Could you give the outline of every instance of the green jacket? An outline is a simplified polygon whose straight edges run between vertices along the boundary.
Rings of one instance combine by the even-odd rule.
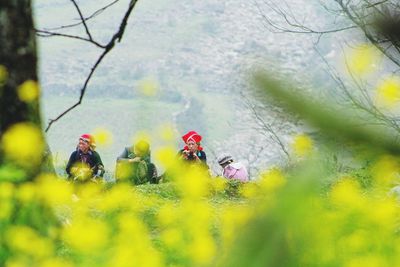
[[[147,155],[143,156],[139,162],[129,162],[129,159],[133,159],[137,157],[137,156],[134,152],[133,146],[129,147],[125,147],[123,152],[121,154],[117,159],[116,173],[116,177],[117,181],[129,181],[135,185],[139,184],[143,184],[149,182],[154,184],[157,179],[157,171],[155,165],[151,162],[151,158],[150,151]]]

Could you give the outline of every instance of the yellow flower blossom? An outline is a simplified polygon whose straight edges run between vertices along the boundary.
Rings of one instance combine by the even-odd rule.
[[[300,135],[295,136],[293,140],[292,147],[294,154],[299,157],[303,157],[307,156],[312,152],[313,146],[313,142],[311,138],[305,134],[298,134]]]
[[[390,156],[384,156],[375,164],[371,172],[377,184],[377,185],[386,187],[388,186],[392,186],[398,182],[399,180],[399,171],[400,165],[397,158]]]
[[[330,194],[331,200],[333,204],[348,208],[362,208],[366,203],[365,199],[362,194],[360,187],[357,181],[349,178],[344,178],[335,185],[332,189]]]
[[[162,232],[160,238],[163,243],[168,247],[171,248],[177,248],[182,247],[184,246],[183,239],[183,234],[181,230],[176,228],[168,228]]]
[[[153,97],[157,95],[159,86],[158,82],[154,79],[148,78],[141,80],[138,85],[138,87],[141,93],[146,96]]]
[[[52,255],[53,251],[53,245],[50,240],[46,239],[47,238],[41,236],[35,231],[31,228],[26,226],[11,226],[6,232],[6,239],[7,243],[13,250],[30,255],[36,258],[43,258]]]
[[[369,208],[367,212],[366,211],[366,216],[368,216],[369,220],[377,225],[382,229],[389,229],[389,231],[395,231],[396,223],[399,214],[398,205],[394,199],[385,199],[383,200],[375,201],[369,204]]]
[[[358,230],[354,232],[339,239],[339,246],[344,248],[345,249],[350,253],[357,253],[366,249],[367,249],[368,245],[369,233],[364,230]]]
[[[172,126],[173,125],[162,125],[158,131],[160,134],[161,132],[160,136],[162,140],[168,141],[172,141],[174,140],[176,135],[174,130]]]
[[[79,252],[84,253],[92,253],[104,248],[108,244],[109,233],[107,225],[103,221],[86,218],[78,218],[72,222],[72,224],[65,227],[62,232],[62,236],[65,242],[71,246],[71,247]]]
[[[71,267],[75,266],[73,264],[69,262],[64,259],[56,258],[50,258],[41,262],[40,265],[42,267]]]
[[[174,166],[177,167],[176,154],[176,149],[175,149],[172,147],[162,147],[155,151],[155,156],[158,161],[162,164],[164,168],[168,169],[174,167]]]
[[[1,184],[0,182],[0,203],[2,199],[3,200],[11,198],[14,194],[15,190],[15,185],[11,183],[6,182],[2,182]]]
[[[217,177],[217,178],[211,180],[211,185],[214,191],[217,192],[222,192],[226,189],[227,185],[227,179],[221,177]]]
[[[13,125],[5,132],[1,141],[6,156],[11,159],[23,166],[29,167],[30,166],[39,164],[41,161],[45,146],[43,137],[42,133],[40,129],[34,125],[29,123],[19,123]]]
[[[158,220],[161,224],[162,226],[166,226],[171,224],[177,221],[178,220],[177,213],[177,208],[175,208],[172,204],[168,203],[167,203],[160,208],[157,216]]]
[[[188,247],[189,252],[195,263],[200,265],[210,263],[211,259],[212,260],[216,253],[216,246],[212,239],[208,234],[204,233],[200,234],[198,234],[194,240]]]
[[[37,82],[32,80],[27,80],[29,81],[26,81],[21,85],[17,88],[18,95],[20,100],[27,103],[38,100],[40,92],[40,90],[39,86]]]
[[[0,65],[0,87],[4,86],[6,83],[8,79],[8,75],[9,76],[7,68],[4,65]]]
[[[253,198],[260,195],[260,190],[259,186],[255,183],[245,183],[247,184],[243,184],[243,185],[240,189],[240,195],[246,198]]]
[[[282,187],[286,184],[286,179],[283,174],[281,170],[277,168],[273,168],[268,171],[262,174],[261,174],[259,183],[262,190],[266,192],[273,192]]]
[[[183,195],[185,197],[194,198],[198,198],[204,196],[209,192],[208,188],[208,184],[209,178],[204,174],[204,170],[199,167],[193,165],[188,167],[185,173],[181,175],[177,181],[177,187]]]
[[[53,205],[57,205],[66,204],[70,203],[73,192],[71,185],[53,175],[49,174],[43,174],[36,178],[37,191],[40,198],[47,202],[48,204]]]
[[[96,145],[105,146],[110,146],[113,142],[113,137],[112,133],[108,130],[104,128],[97,128],[93,131],[93,135],[96,142]]]
[[[14,202],[13,202],[10,200],[1,200],[0,203],[0,220],[5,220],[10,218],[14,210]]]
[[[366,74],[374,70],[375,67],[380,55],[376,48],[371,45],[362,44],[357,47],[352,49],[349,54],[347,61],[348,67],[350,72],[357,75],[361,75]]]
[[[134,193],[130,184],[122,183],[117,184],[117,185],[107,192],[103,193],[103,199],[99,202],[98,207],[101,210],[105,212],[110,212],[114,210],[117,210],[121,208],[130,208],[132,211],[137,209],[137,206],[141,204],[136,202],[134,197]]]
[[[21,202],[26,203],[27,203],[34,200],[36,196],[36,188],[34,184],[32,183],[25,183],[21,185],[20,185],[16,193],[16,196]]]
[[[400,100],[400,78],[396,76],[391,76],[386,78],[378,85],[377,90],[377,94],[376,98],[378,103],[389,108],[393,108],[396,103]]]

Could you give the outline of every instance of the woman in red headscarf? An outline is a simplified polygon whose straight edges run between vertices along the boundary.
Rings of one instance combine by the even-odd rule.
[[[182,136],[182,138],[185,143],[185,147],[179,151],[178,156],[179,154],[179,158],[188,162],[195,163],[199,163],[203,164],[208,167],[207,165],[206,158],[206,154],[203,150],[203,149],[200,145],[202,138],[197,132],[193,131],[189,131],[189,132]]]
[[[79,142],[75,151],[71,155],[67,164],[66,169],[67,174],[69,179],[76,180],[80,181],[80,182],[99,177],[103,177],[104,173],[104,166],[101,159],[100,155],[95,151],[95,141],[93,136],[89,134],[84,134],[79,137]]]

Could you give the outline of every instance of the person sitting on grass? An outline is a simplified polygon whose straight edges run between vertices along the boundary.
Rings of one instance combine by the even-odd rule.
[[[125,147],[123,152],[121,154],[117,159],[116,176],[117,182],[125,180],[130,182],[135,185],[147,183],[147,182],[154,183],[158,183],[156,166],[151,162],[150,146],[149,143],[143,140],[139,140],[135,145],[129,147]]]
[[[66,171],[68,175],[68,179],[79,182],[85,182],[91,180],[97,182],[98,178],[102,178],[105,172],[103,164],[99,153],[95,151],[95,141],[92,135],[88,134],[84,134],[79,137],[79,142],[75,151],[71,154],[68,162],[66,166]]]
[[[219,165],[223,168],[222,175],[224,177],[228,179],[235,179],[239,180],[243,182],[248,182],[249,178],[248,173],[246,168],[242,163],[238,162],[234,162],[232,156],[226,154],[219,156],[218,161]]]
[[[178,152],[178,158],[182,160],[187,163],[194,164],[198,164],[207,168],[208,169],[206,154],[200,144],[202,137],[197,132],[193,131],[189,131],[189,132],[182,136],[182,139],[185,143],[185,147]]]

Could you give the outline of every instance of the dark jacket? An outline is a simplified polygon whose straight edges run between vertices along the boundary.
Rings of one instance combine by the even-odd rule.
[[[69,177],[72,177],[73,175],[71,172],[72,166],[73,168],[75,164],[79,163],[83,163],[88,165],[92,171],[92,176],[98,175],[99,170],[100,172],[99,176],[103,176],[104,172],[104,165],[102,162],[100,155],[96,151],[90,150],[86,153],[84,153],[79,149],[78,149],[73,152],[72,153],[70,157],[66,167],[66,171]]]
[[[199,158],[202,164],[203,165],[208,168],[206,154],[203,150],[200,150],[196,152],[197,157]],[[189,163],[195,162],[196,158],[195,159],[194,155],[188,155],[188,157],[183,157],[183,160]],[[181,156],[183,153],[184,149],[182,149],[178,152],[178,156]]]

